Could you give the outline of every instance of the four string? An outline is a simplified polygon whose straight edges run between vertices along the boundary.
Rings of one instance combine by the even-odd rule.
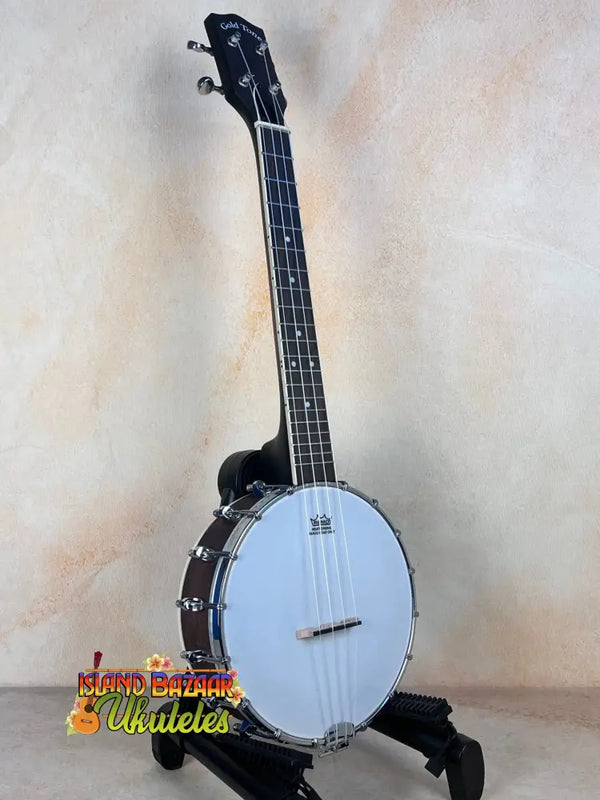
[[[295,184],[293,170],[288,171],[288,162],[292,161],[288,142],[283,138],[290,133],[284,126],[283,111],[277,97],[278,87],[272,83],[265,48],[262,53],[276,116],[276,123],[272,123],[238,38],[236,43],[247,69],[248,83],[256,110],[263,174],[262,189],[269,212],[268,221],[270,229],[274,227],[274,209],[279,210],[282,243],[268,230],[272,261],[277,273],[274,289],[279,330],[287,334],[291,327],[296,335],[292,338],[281,336],[281,358],[288,361],[283,377],[286,382],[294,363],[298,366],[299,384],[289,381],[289,387],[294,387],[292,404],[288,401],[288,413],[294,468],[298,467],[300,483],[313,483],[312,487],[302,492],[304,500],[305,522],[310,525],[307,496],[311,490],[316,504],[317,532],[322,521],[318,471],[322,471],[325,495],[330,524],[334,521],[329,483],[339,490],[331,439],[327,423],[324,393],[318,397],[316,374],[320,376],[320,362],[316,340],[306,336],[315,325],[310,303],[305,303],[305,291],[310,301],[308,272],[300,267],[300,254],[304,253],[303,243],[300,239],[299,206],[295,190],[296,202],[292,203],[292,188]],[[357,656],[357,637],[349,637],[354,641],[353,658],[347,656],[348,637],[342,636],[342,641],[346,640],[346,662],[353,661],[353,680],[346,680],[348,695],[348,714],[345,720],[336,720],[328,671],[325,670],[333,727],[340,721],[354,720],[355,698],[351,685],[356,685]],[[345,557],[350,589],[350,601],[355,619],[357,612],[340,490],[333,492],[337,502]],[[325,537],[322,533],[317,537],[320,542],[329,620],[335,622],[325,542]],[[336,537],[331,537],[335,570],[332,580],[337,578],[342,620],[347,619]],[[312,544],[313,536],[307,536],[318,625],[321,621],[318,586]],[[292,320],[291,325],[284,310],[282,273],[287,273]],[[331,637],[335,673],[340,674],[335,636],[332,630]],[[300,442],[300,424],[305,427],[308,447],[308,463],[306,459],[306,446]],[[267,156],[271,156],[275,169],[275,177],[267,174]],[[340,713],[344,714],[341,681],[337,680]],[[299,423],[301,410],[297,403],[300,399],[304,410],[304,421]],[[292,361],[292,341],[295,345],[297,362]],[[285,255],[285,271],[279,262],[282,251]],[[304,375],[308,371],[311,383],[306,385]],[[298,228],[295,224],[293,209],[297,210]],[[295,388],[300,385],[302,398],[297,396]],[[316,429],[317,441],[313,441],[313,424]],[[348,730],[344,728],[344,739],[347,744]],[[277,189],[277,202],[274,195],[273,181]],[[295,430],[291,429],[292,410]],[[298,321],[297,310],[302,316],[302,322]],[[301,351],[305,342],[306,357]],[[301,273],[307,283],[303,287]],[[258,108],[261,104],[265,119]],[[312,421],[311,402],[315,418]],[[340,733],[334,728],[334,736]],[[324,404],[319,408],[319,399]]]

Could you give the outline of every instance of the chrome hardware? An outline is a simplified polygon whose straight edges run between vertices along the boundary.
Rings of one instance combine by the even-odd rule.
[[[341,722],[334,725],[325,732],[325,740],[322,751],[318,755],[325,756],[336,752],[349,746],[350,740],[355,734],[355,727],[353,723],[347,722]]]
[[[203,546],[198,546],[189,550],[187,555],[191,558],[197,558],[205,562],[212,562],[220,558],[235,560],[237,559],[237,555],[233,554],[229,551],[219,551]]]
[[[412,577],[415,573],[415,569],[411,567],[409,569],[409,573]]]
[[[376,498],[372,498],[371,501],[372,506],[374,507],[378,507],[379,503],[379,502]]]
[[[408,661],[412,661],[413,660],[413,656],[412,654],[408,654],[406,657],[407,662]]]
[[[256,48],[256,53],[264,56],[266,51],[268,48],[268,43],[264,40],[258,44]]]
[[[242,76],[238,79],[238,83],[243,87],[248,87],[254,76],[250,73],[246,73],[246,74]]]
[[[203,650],[184,650],[180,652],[180,657],[188,661],[192,666],[197,663],[204,661],[217,664],[221,664],[226,666],[229,661],[229,657],[216,657]]]
[[[223,96],[224,92],[223,87],[215,85],[212,77],[206,76],[199,79],[197,85],[198,90],[201,95],[207,95],[215,91]]]
[[[281,85],[279,82],[275,82],[269,86],[269,92],[274,96],[276,96],[281,89]]]
[[[199,52],[205,53],[211,56],[214,56],[213,50],[209,47],[205,45],[195,41],[190,40],[187,44],[187,48],[194,51]]]
[[[413,616],[415,620],[416,619],[420,617],[420,613],[417,611],[415,611]]]
[[[257,480],[246,486],[246,491],[251,492],[257,497],[260,498],[271,492],[279,490],[285,490],[290,494],[293,492],[293,487],[286,485],[268,485],[263,481]]]
[[[261,519],[261,514],[251,510],[237,510],[228,505],[224,505],[212,512],[215,517],[222,517],[229,520],[238,520],[243,517],[253,518],[259,520]]]
[[[344,491],[348,489],[348,483],[345,481],[339,481],[338,483],[338,487],[342,490]]]
[[[234,33],[228,38],[228,44],[233,47],[237,46],[241,38],[241,34],[239,31]]]
[[[199,612],[207,610],[216,610],[221,611],[226,608],[226,603],[213,603],[203,600],[205,599],[194,597],[188,597],[176,600],[176,605],[183,610]]]

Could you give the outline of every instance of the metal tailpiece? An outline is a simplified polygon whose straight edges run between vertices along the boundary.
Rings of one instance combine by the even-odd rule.
[[[347,722],[339,722],[328,729],[325,733],[325,740],[319,755],[324,756],[334,753],[349,746],[350,741],[355,735],[355,727],[353,723]]]

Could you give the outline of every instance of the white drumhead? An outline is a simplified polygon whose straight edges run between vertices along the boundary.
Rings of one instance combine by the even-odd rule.
[[[254,712],[272,728],[281,730],[283,740],[322,739],[330,727],[347,722],[357,726],[373,717],[397,682],[413,639],[414,609],[412,583],[406,558],[388,520],[360,495],[333,486],[301,487],[291,495],[280,496],[262,511],[262,519],[253,522],[235,544],[235,532],[228,546],[237,546],[238,559],[230,562],[218,598],[227,605],[221,615],[221,645],[238,677]],[[297,638],[298,631],[336,623],[356,616],[362,624],[310,638]]]

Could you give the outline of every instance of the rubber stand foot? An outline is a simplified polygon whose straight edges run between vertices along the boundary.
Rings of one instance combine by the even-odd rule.
[[[478,800],[482,797],[485,779],[485,769],[482,748],[478,742],[458,732],[456,742],[447,754],[446,771],[451,800]]]
[[[152,746],[152,751],[154,759],[166,770],[175,770],[181,768],[183,764],[185,756],[185,751],[170,737],[166,734],[156,732],[151,734]],[[171,709],[171,702],[162,706],[159,711],[169,713]]]

